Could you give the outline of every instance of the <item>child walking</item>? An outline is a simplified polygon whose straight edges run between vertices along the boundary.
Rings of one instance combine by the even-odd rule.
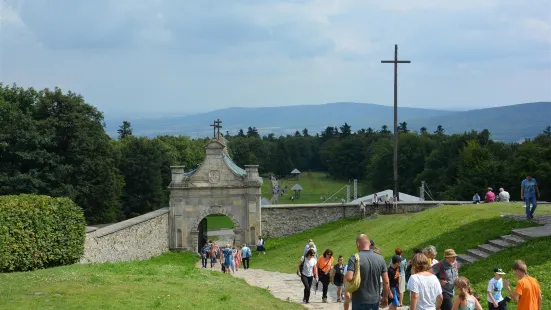
[[[468,279],[464,277],[458,277],[454,282],[454,289],[458,292],[458,296],[456,297],[453,305],[452,310],[483,310],[478,300],[473,295],[473,291],[471,287]]]
[[[344,281],[344,276],[347,270],[347,265],[344,265],[343,260],[343,256],[339,255],[337,264],[335,264],[331,272],[331,284],[334,284],[337,288],[337,302],[340,302],[344,300],[344,293],[343,289]]]

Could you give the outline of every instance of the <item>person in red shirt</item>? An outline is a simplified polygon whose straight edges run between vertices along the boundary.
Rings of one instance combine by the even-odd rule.
[[[517,310],[542,310],[542,295],[539,283],[535,278],[529,276],[527,272],[527,267],[523,260],[517,260],[513,265],[513,271],[519,279],[513,293],[508,280],[504,280],[504,283],[511,297],[518,305]]]

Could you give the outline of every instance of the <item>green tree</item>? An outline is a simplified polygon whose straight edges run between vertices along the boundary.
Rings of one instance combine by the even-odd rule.
[[[132,130],[131,123],[128,121],[122,121],[124,122],[120,125],[118,131],[117,129],[119,139],[121,140],[127,137],[132,136],[133,132]]]

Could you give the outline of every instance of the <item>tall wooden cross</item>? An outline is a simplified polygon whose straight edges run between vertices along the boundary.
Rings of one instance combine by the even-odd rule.
[[[394,60],[384,60],[380,63],[394,63],[394,155],[394,196],[397,202],[399,199],[399,193],[398,170],[398,136],[399,138],[398,129],[398,98],[397,100],[398,92],[398,63],[412,63],[408,60],[398,60],[398,46],[399,45],[395,44]]]

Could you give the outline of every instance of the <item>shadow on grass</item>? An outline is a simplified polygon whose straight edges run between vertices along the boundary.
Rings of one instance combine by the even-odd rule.
[[[417,245],[411,248],[410,257],[412,256],[414,248],[422,249],[429,245],[435,246],[438,252],[437,259],[443,259],[444,249],[453,248],[457,254],[465,254],[470,249],[475,249],[479,245],[487,243],[491,240],[498,239],[500,236],[510,234],[511,230],[519,228],[523,228],[537,226],[535,223],[527,221],[517,221],[513,219],[501,217],[493,217],[495,218],[482,219],[475,221],[469,223],[449,231],[443,233],[431,239]],[[427,223],[427,229],[431,229],[431,223]]]

